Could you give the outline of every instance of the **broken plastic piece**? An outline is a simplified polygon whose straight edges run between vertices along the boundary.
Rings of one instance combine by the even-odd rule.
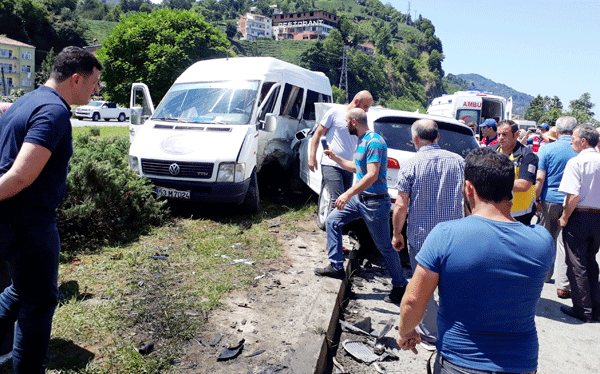
[[[231,359],[236,357],[240,354],[243,349],[243,344],[245,341],[245,339],[243,339],[234,347],[229,347],[222,351],[218,358],[217,357],[217,361],[223,361]]]
[[[152,352],[154,348],[154,344],[153,342],[149,342],[141,348],[138,349],[138,352],[143,355],[146,355]]]
[[[344,349],[352,356],[357,359],[365,363],[369,364],[379,359],[379,356],[373,353],[363,342],[355,341],[351,341],[345,340],[342,344]]]
[[[342,327],[352,332],[353,332],[365,335],[366,336],[371,336],[371,334],[349,323],[342,320],[339,321]]]
[[[160,254],[156,253],[157,254],[149,256],[147,257],[151,259],[164,260],[170,256],[167,254]]]
[[[222,336],[220,333],[217,333],[209,343],[209,345],[213,347],[216,346],[219,342],[221,340]]]
[[[261,349],[263,350],[259,350],[252,353],[248,355],[245,356],[248,357],[252,357],[257,356],[265,352],[267,350]]]

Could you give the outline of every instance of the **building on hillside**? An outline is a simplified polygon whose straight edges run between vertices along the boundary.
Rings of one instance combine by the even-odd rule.
[[[373,44],[369,42],[364,42],[355,47],[357,48],[356,49],[361,51],[369,55],[374,55],[375,51],[375,48]]]
[[[272,14],[274,15],[283,14],[282,10],[280,9],[279,9],[277,4],[273,4],[275,5],[270,5],[269,8],[272,9]]]
[[[260,38],[271,38],[273,34],[272,22],[271,18],[261,15],[250,13],[247,12],[245,16],[241,16],[238,22],[237,21],[238,30],[242,35],[241,40],[256,40]]]
[[[0,35],[0,95],[9,95],[13,89],[21,89],[27,92],[34,90],[35,72],[35,47]]]
[[[273,32],[277,40],[287,39],[302,40],[325,39],[332,29],[338,27],[338,17],[325,11],[313,11],[309,12],[305,12],[282,14],[275,14],[272,21],[277,24],[273,28]]]

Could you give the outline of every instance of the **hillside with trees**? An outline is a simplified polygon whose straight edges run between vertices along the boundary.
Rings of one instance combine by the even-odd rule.
[[[0,32],[11,38],[36,46],[36,69],[40,70],[51,49],[55,54],[67,45],[86,45],[102,43],[104,47],[100,53],[106,64],[119,64],[132,57],[130,53],[118,56],[107,49],[116,47],[108,35],[115,30],[114,26],[136,13],[150,14],[165,8],[186,11],[199,15],[228,38],[231,55],[271,55],[284,60],[325,72],[334,86],[339,86],[343,52],[346,48],[348,66],[347,95],[351,96],[361,89],[370,89],[379,104],[395,108],[424,111],[429,100],[443,92],[441,81],[444,74],[441,65],[444,57],[441,40],[435,36],[435,28],[429,19],[420,17],[416,20],[377,0],[323,0],[317,1],[217,0],[166,0],[161,4],[153,4],[146,0],[121,0],[115,5],[93,0],[0,0],[1,15]],[[237,40],[235,22],[254,6],[256,13],[271,16],[274,3],[284,12],[323,10],[339,16],[339,28],[324,41],[277,41],[248,42]],[[124,86],[131,83],[128,76],[118,85],[107,82],[104,89],[108,96],[120,97]],[[168,39],[148,41],[132,51],[137,53],[153,46],[161,47],[166,54]],[[184,62],[220,56],[200,52],[196,49],[197,54],[188,53]],[[371,56],[354,48],[363,42],[374,46],[375,53]],[[178,64],[174,71],[160,78],[163,85],[181,72]],[[335,88],[338,100],[344,100],[347,93]],[[180,52],[174,50],[175,56],[162,56],[167,60],[172,59]],[[155,22],[154,28],[162,27],[161,22]],[[139,65],[140,71],[149,71],[146,67]],[[36,84],[42,84],[43,80],[36,80]]]

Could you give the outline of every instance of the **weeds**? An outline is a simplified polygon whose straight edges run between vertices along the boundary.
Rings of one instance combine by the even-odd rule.
[[[260,272],[260,262],[279,257],[280,247],[275,235],[264,222],[275,220],[283,221],[278,230],[289,230],[300,217],[315,211],[314,203],[292,206],[265,201],[263,214],[231,217],[231,212],[204,212],[202,219],[175,218],[132,244],[105,248],[96,253],[79,255],[60,266],[61,302],[55,313],[52,342],[49,352],[49,368],[51,373],[161,373],[172,367],[202,330],[207,315],[222,306],[221,302],[231,290],[247,288]],[[155,342],[154,352],[143,356],[136,350],[149,341]],[[240,258],[257,262],[254,266],[243,264],[222,266]]]

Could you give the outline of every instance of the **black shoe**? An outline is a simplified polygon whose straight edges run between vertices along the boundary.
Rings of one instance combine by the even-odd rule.
[[[405,286],[399,287],[393,287],[390,293],[384,299],[385,302],[396,304],[400,304],[401,301],[406,289],[406,284]]]
[[[345,277],[345,272],[343,268],[338,270],[332,269],[334,268],[330,265],[327,266],[323,268],[316,268],[314,271],[315,274],[319,276],[323,276],[340,279],[344,279]]]
[[[561,312],[562,312],[572,317],[580,320],[587,323],[592,321],[592,317],[590,316],[586,316],[575,311],[576,310],[572,307],[571,307],[563,305],[560,307]]]

